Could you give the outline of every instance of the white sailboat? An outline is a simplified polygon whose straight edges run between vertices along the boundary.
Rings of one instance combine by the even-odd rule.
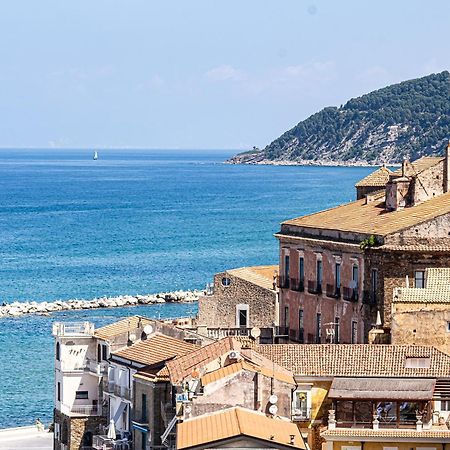
[[[96,151],[94,151],[93,158],[93,160],[98,160],[98,152]]]

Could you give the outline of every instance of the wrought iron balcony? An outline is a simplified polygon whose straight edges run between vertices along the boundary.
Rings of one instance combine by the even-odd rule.
[[[320,295],[322,292],[322,283],[317,281],[318,280],[309,280],[308,283],[308,292],[312,294],[315,294]]]
[[[277,284],[278,288],[289,289],[290,285],[290,278],[282,276],[277,276]]]
[[[304,290],[304,280],[300,280],[292,278],[290,280],[290,289],[294,291],[301,292],[305,291]]]
[[[333,284],[327,284],[326,287],[326,293],[327,297],[338,299],[341,297],[341,291],[340,287]]]
[[[358,300],[358,289],[356,288],[343,287],[343,299],[349,301],[353,302],[357,302]]]

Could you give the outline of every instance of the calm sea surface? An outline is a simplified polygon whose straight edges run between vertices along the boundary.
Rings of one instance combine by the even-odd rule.
[[[293,167],[267,166],[234,166],[221,163],[231,152],[159,151],[100,151],[100,160],[93,161],[91,151],[21,150],[0,150],[0,301],[49,300],[150,293],[177,289],[202,288],[216,272],[228,268],[277,262],[277,243],[273,235],[283,220],[337,205],[354,198],[354,183],[371,171],[367,168]],[[49,317],[31,316],[14,319],[0,319],[0,428],[31,424],[37,416],[47,422],[51,421],[53,392],[53,354],[51,324],[54,320],[92,320],[98,327],[128,315],[139,314],[155,317],[171,317],[195,313],[196,306],[168,304],[117,309],[59,313]]]

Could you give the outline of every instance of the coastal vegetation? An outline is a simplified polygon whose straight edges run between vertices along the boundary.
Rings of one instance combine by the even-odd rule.
[[[365,164],[400,163],[403,158],[414,159],[424,156],[441,154],[444,146],[450,136],[450,72],[439,73],[389,86],[351,100],[339,107],[328,107],[300,122],[262,150],[242,153],[232,158],[229,163],[288,163],[311,164],[345,163],[350,164]]]

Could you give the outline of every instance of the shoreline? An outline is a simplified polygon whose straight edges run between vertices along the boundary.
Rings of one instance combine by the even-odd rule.
[[[142,305],[169,303],[193,303],[198,301],[199,297],[206,293],[202,290],[194,289],[192,290],[181,290],[142,295],[122,295],[114,297],[102,297],[89,300],[75,299],[63,301],[62,300],[37,302],[35,301],[28,301],[22,302],[16,301],[4,304],[0,308],[0,319],[5,318],[12,318],[32,314],[47,316],[54,312],[74,310],[81,310],[122,307]]]
[[[227,160],[222,163],[232,165],[251,165],[284,166],[301,166],[324,167],[381,167],[383,163],[372,164],[365,162],[354,162],[332,161],[326,160],[312,161],[308,160],[294,161],[274,161],[270,160],[252,161],[245,162],[243,161],[237,161]],[[401,167],[401,163],[384,163],[390,167]]]

